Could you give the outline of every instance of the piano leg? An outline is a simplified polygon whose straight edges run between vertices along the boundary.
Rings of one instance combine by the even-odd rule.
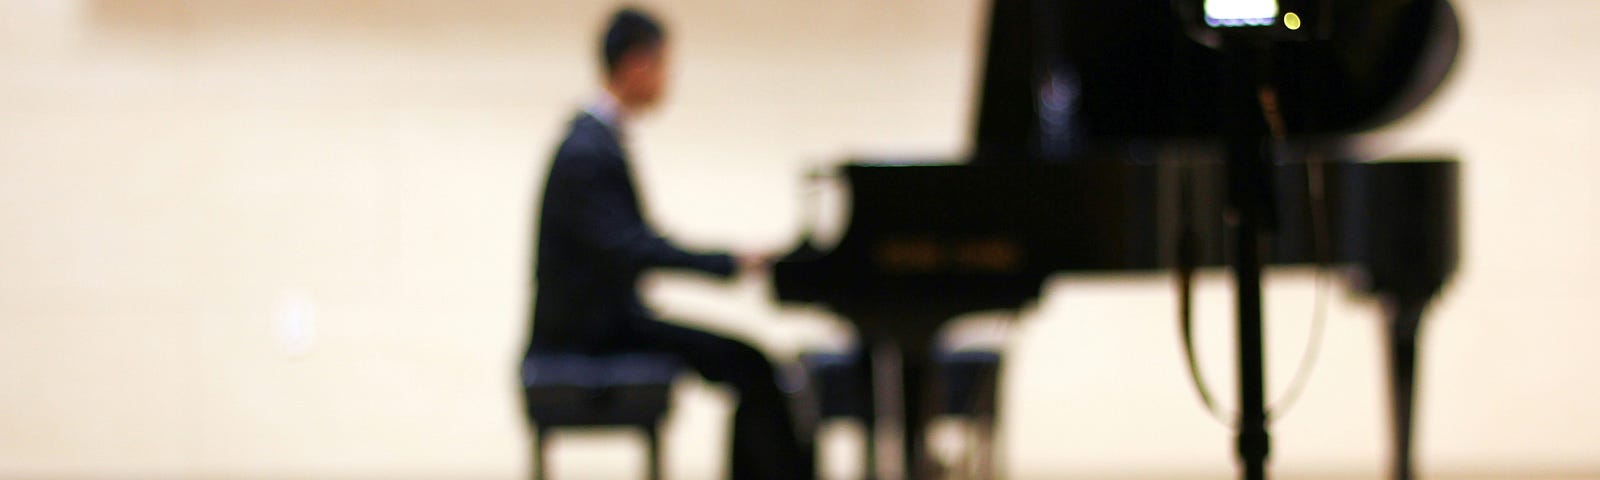
[[[1415,386],[1416,344],[1420,329],[1421,319],[1428,298],[1403,295],[1397,295],[1385,302],[1388,327],[1388,359],[1390,371],[1390,386],[1393,445],[1393,479],[1398,480],[1410,480],[1413,476],[1411,457]]]
[[[930,384],[928,374],[933,370],[926,359],[906,354],[903,358],[901,378],[904,396],[903,444],[907,478],[917,480],[935,478],[930,471],[931,465],[927,440],[927,428],[931,417],[926,392]]]
[[[893,341],[883,338],[869,338],[871,346],[869,355],[872,387],[871,395],[873,428],[868,432],[873,438],[869,441],[867,475],[868,480],[884,480],[905,479],[907,463],[898,460],[903,456],[904,443],[900,441],[905,436],[904,386],[902,382],[901,356],[899,348]],[[879,437],[887,434],[888,438]]]
[[[885,477],[878,468],[879,462],[879,432],[883,431],[878,424],[879,419],[888,413],[880,411],[875,399],[891,393],[882,391],[886,386],[879,383],[878,379],[890,377],[893,372],[885,369],[886,365],[880,365],[874,361],[875,353],[872,348],[877,345],[869,345],[860,347],[856,353],[855,363],[860,369],[856,383],[850,387],[864,393],[863,399],[867,402],[865,416],[861,419],[864,432],[864,461],[862,477],[865,480],[877,480]]]
[[[932,418],[931,412],[938,411],[938,396],[934,394],[936,368],[931,356],[934,332],[907,335],[903,332],[894,339],[879,337],[872,340],[872,352],[875,416],[881,421],[896,422],[899,432],[900,457],[897,461],[879,464],[898,466],[898,476],[877,472],[877,478],[926,479],[937,478],[937,472],[927,446],[927,427]],[[885,442],[877,442],[879,447],[885,446]]]

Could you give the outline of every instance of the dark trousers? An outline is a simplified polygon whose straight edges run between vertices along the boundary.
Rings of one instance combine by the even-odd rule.
[[[675,354],[707,380],[732,386],[738,392],[738,402],[733,419],[730,475],[733,480],[809,480],[813,478],[811,452],[798,441],[787,396],[779,389],[776,380],[777,373],[769,360],[756,349],[740,341],[683,326],[657,321],[640,322],[616,346],[628,350],[661,352]]]

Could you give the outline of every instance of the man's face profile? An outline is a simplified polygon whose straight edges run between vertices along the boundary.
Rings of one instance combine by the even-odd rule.
[[[667,49],[663,41],[652,44],[638,47],[626,53],[613,78],[614,87],[619,98],[629,109],[646,110],[655,106],[664,94],[668,74]]]

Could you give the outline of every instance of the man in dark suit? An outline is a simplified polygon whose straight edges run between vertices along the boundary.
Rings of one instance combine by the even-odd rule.
[[[743,342],[656,319],[641,301],[635,285],[642,271],[653,268],[687,268],[726,278],[741,270],[760,272],[769,261],[767,256],[688,252],[659,235],[643,218],[624,145],[629,118],[655,105],[663,92],[666,73],[665,36],[658,22],[638,10],[624,9],[614,15],[603,39],[605,91],[575,117],[551,164],[542,204],[537,250],[536,295],[529,353],[554,351],[592,353],[645,351],[673,353],[708,380],[728,384],[738,391],[739,403],[734,416],[730,474],[736,479],[798,479],[811,477],[809,455],[799,444],[786,398],[777,385],[775,369],[762,353]]]

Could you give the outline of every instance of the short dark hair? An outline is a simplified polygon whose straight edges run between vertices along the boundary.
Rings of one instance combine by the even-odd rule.
[[[653,46],[661,42],[664,37],[664,32],[659,22],[649,14],[632,7],[626,7],[617,11],[612,17],[602,42],[602,50],[606,74],[613,73],[624,56],[637,48]]]

